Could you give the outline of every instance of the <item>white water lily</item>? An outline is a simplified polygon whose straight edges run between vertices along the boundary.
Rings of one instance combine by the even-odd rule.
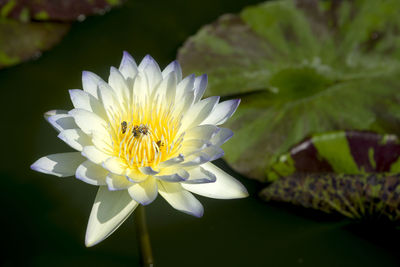
[[[224,199],[242,198],[249,195],[242,184],[210,162],[221,157],[224,151],[219,147],[233,135],[232,130],[217,127],[233,115],[240,101],[230,100],[219,103],[219,97],[212,97],[201,99],[207,86],[207,75],[197,77],[191,75],[183,79],[179,63],[175,61],[169,64],[162,72],[153,58],[146,56],[138,66],[128,53],[125,51],[119,69],[111,67],[108,83],[93,73],[84,71],[82,76],[83,90],[69,90],[74,109],[68,111],[60,110],[50,111],[45,114],[45,118],[59,133],[58,137],[78,152],[72,152],[48,155],[39,159],[30,167],[34,170],[61,177],[74,176],[85,182],[100,187],[90,215],[85,242],[87,246],[93,246],[106,238],[117,229],[139,204],[146,205],[152,202],[159,194],[175,209],[199,217],[203,216],[203,206],[191,193],[213,198]]]

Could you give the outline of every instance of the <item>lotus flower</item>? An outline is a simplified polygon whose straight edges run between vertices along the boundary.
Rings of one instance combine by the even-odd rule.
[[[218,199],[230,199],[247,197],[248,193],[242,184],[210,162],[221,157],[224,151],[219,147],[234,135],[230,129],[218,127],[233,115],[241,100],[230,100],[219,103],[219,97],[215,96],[202,99],[207,85],[207,76],[190,75],[183,79],[180,65],[175,60],[162,71],[152,57],[146,56],[138,66],[128,53],[125,51],[119,69],[111,67],[108,82],[104,81],[94,73],[84,71],[82,76],[83,90],[74,89],[69,91],[74,108],[70,111],[56,110],[45,113],[45,118],[59,133],[58,137],[78,152],[51,154],[41,158],[31,166],[33,170],[61,177],[73,176],[85,182],[99,187],[98,191],[89,219],[85,242],[86,246],[92,246],[102,241],[120,226],[139,204],[148,205],[160,194],[172,207],[180,211],[199,217],[203,216],[203,206],[192,193]]]

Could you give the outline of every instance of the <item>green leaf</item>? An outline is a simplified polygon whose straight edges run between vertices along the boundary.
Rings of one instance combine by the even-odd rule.
[[[273,181],[279,178],[294,174],[317,173],[323,173],[330,172],[350,174],[359,174],[383,172],[390,173],[400,173],[400,142],[396,135],[382,135],[371,132],[349,131],[339,131],[327,133],[318,134],[306,139],[293,147],[289,152],[282,155],[279,158],[267,171],[267,176],[269,181]]]
[[[309,208],[320,210],[327,213],[340,214],[353,219],[367,219],[396,221],[400,221],[400,175],[387,175],[367,174],[349,175],[327,174],[304,174],[285,177],[276,181],[262,191],[260,195],[264,200],[273,201],[287,202]]]
[[[238,15],[224,15],[214,23],[204,27],[195,35],[188,39],[179,52],[178,57],[186,73],[207,73],[209,77],[209,94],[242,98],[242,103],[236,113],[226,125],[236,132],[231,141],[224,144],[225,158],[232,167],[250,177],[264,181],[266,171],[277,158],[295,144],[311,134],[344,129],[371,130],[381,133],[389,132],[400,133],[400,98],[398,92],[400,85],[400,18],[396,13],[400,8],[400,2],[396,0],[380,1],[370,0],[340,1],[295,1],[284,0],[268,2],[246,8]]]
[[[31,1],[9,0],[0,2],[0,17],[6,17],[26,22],[32,19],[36,20],[71,21],[83,19],[86,16],[96,14],[102,14],[111,8],[111,7],[119,5],[126,0],[49,0]]]
[[[40,55],[41,52],[49,49],[61,40],[64,35],[68,32],[70,25],[68,24],[37,22],[26,23],[10,20],[0,19],[0,68],[7,67]]]
[[[0,1],[0,68],[14,65],[32,58],[36,58],[41,55],[41,52],[48,50],[60,41],[69,30],[71,21],[82,20],[88,15],[99,14],[103,14],[112,7],[122,4],[125,0],[50,0],[31,1],[7,0],[5,1]]]

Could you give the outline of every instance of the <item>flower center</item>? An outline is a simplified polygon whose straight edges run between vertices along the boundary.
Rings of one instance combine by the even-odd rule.
[[[181,122],[181,120],[173,117],[173,106],[166,107],[162,104],[158,105],[153,104],[144,106],[134,105],[130,108],[130,112],[121,112],[123,114],[113,115],[114,125],[111,125],[111,134],[113,142],[113,148],[115,155],[124,160],[128,166],[132,168],[145,167],[149,166],[154,167],[166,160],[177,155],[183,140],[183,134],[176,136]]]

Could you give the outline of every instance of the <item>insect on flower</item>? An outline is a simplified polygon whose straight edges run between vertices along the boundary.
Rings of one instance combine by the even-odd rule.
[[[137,66],[134,59],[125,51],[119,69],[112,67],[107,83],[94,73],[85,71],[82,76],[83,90],[69,90],[74,109],[67,111],[59,110],[46,112],[45,117],[59,133],[58,137],[72,147],[76,152],[53,154],[40,158],[31,166],[33,170],[62,177],[75,175],[80,180],[99,187],[97,195],[90,215],[85,242],[87,246],[93,246],[108,237],[135,209],[139,204],[148,205],[160,194],[173,208],[198,217],[203,216],[203,207],[192,193],[208,197],[223,199],[242,198],[248,195],[246,190],[242,184],[210,162],[221,157],[224,151],[219,147],[233,136],[232,130],[218,127],[232,116],[239,104],[240,100],[230,100],[219,103],[219,97],[214,96],[202,99],[207,85],[207,75],[197,77],[190,75],[183,79],[180,65],[175,61],[169,64],[162,72],[153,58],[146,56]]]
[[[124,120],[121,124],[121,130],[122,134],[126,134],[125,133],[127,129],[127,122],[125,121]]]

